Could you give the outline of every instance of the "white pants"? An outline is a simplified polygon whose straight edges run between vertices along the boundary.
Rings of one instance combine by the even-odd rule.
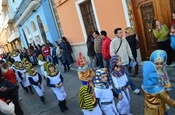
[[[129,91],[127,87],[126,92],[123,91],[121,92],[123,97],[121,101],[120,99],[117,104],[117,107],[120,114],[126,114],[130,113],[130,100]]]
[[[117,111],[116,107],[114,103],[114,100],[112,103],[107,105],[103,105],[101,104],[100,106],[102,110],[105,115],[119,115],[119,113]]]
[[[0,111],[5,114],[8,115],[15,115],[14,111],[15,107],[14,109],[14,105],[11,101],[9,104],[9,105],[4,102],[5,101],[0,100]]]
[[[87,110],[83,109],[82,110],[83,114],[86,115],[102,115],[102,112],[98,104],[96,107],[94,107],[92,111]]]

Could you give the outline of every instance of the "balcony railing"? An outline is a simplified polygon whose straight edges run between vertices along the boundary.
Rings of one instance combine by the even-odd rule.
[[[15,24],[17,21],[25,10],[30,3],[31,2],[35,0],[22,0],[22,1],[19,7],[18,7],[13,20]]]

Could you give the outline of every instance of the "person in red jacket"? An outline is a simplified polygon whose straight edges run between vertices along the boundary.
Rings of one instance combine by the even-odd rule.
[[[110,53],[110,47],[111,39],[107,36],[107,32],[103,30],[100,32],[103,39],[102,40],[102,56],[106,64],[106,67],[109,71],[110,66],[109,68],[110,64],[109,63],[111,58]]]
[[[17,84],[17,82],[15,74],[16,73],[12,72],[14,71],[8,68],[8,64],[7,63],[3,63],[2,66],[2,76],[8,80],[12,83],[15,84]]]
[[[48,62],[52,62],[53,64],[53,60],[51,56],[50,48],[48,46],[44,45],[43,45],[42,49],[42,53],[45,58]]]

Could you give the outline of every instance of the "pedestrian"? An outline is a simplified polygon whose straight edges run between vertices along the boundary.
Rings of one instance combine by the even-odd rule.
[[[133,56],[129,45],[126,39],[123,38],[123,33],[121,28],[117,28],[114,30],[115,38],[111,41],[110,48],[110,53],[111,57],[117,54],[118,55],[121,57],[122,64],[125,68],[125,72],[130,83],[131,88],[133,92],[133,93],[138,94],[140,91],[140,89],[136,88],[136,87],[132,81],[130,77],[129,70],[128,71],[129,65],[129,58],[133,61],[135,61]]]
[[[112,81],[108,75],[108,71],[107,68],[99,68],[101,69],[97,69],[95,73],[94,83],[95,87],[94,89],[95,95],[97,99],[101,109],[105,115],[119,115],[118,111],[117,110],[115,105],[113,93],[111,89],[112,83]]]
[[[130,98],[129,89],[131,89],[130,87],[130,83],[127,77],[125,72],[125,68],[122,64],[122,58],[120,56],[116,55],[115,55],[111,57],[110,64],[110,73],[115,87],[118,94],[118,98],[119,100],[117,104],[117,108],[120,114],[131,115],[133,115],[130,112]]]
[[[20,55],[17,51],[13,50],[11,56],[11,58],[15,59],[13,60],[16,61],[21,61]]]
[[[96,55],[98,63],[100,66],[100,68],[103,68],[104,67],[103,64],[102,49],[102,38],[99,33],[98,31],[94,31],[93,33],[94,41],[94,48]]]
[[[11,103],[11,100],[3,98],[0,98],[0,113],[2,113],[6,115],[16,115],[15,112],[15,105],[14,105],[12,101]]]
[[[56,96],[58,101],[59,101],[59,104],[58,104],[60,108],[61,112],[66,112],[64,111],[69,109],[66,104],[66,100],[65,99],[67,95],[64,88],[63,83],[63,78],[60,72],[56,70],[56,68],[52,63],[48,63],[50,64],[47,64],[47,73],[48,71],[47,75],[48,73],[47,80],[47,86],[51,87]]]
[[[56,55],[58,63],[59,65],[59,59],[62,65],[63,64],[62,57],[62,53],[60,44],[56,41],[55,40],[56,50]]]
[[[37,73],[35,69],[31,64],[28,68],[29,77],[28,77],[30,84],[32,84],[33,87],[37,93],[40,98],[40,99],[45,105],[45,99],[43,95],[44,95],[43,92],[44,92],[44,88],[42,82],[42,77],[41,76],[38,72]]]
[[[87,85],[84,85],[80,87],[79,94],[79,106],[81,110],[83,113],[83,115],[102,115],[102,112],[99,106],[99,104],[95,96],[94,90],[93,77],[91,78],[89,78],[88,83]]]
[[[94,69],[96,69],[96,65],[97,61],[96,54],[94,50],[94,44],[92,35],[88,35],[86,44],[87,46],[87,56],[89,57],[90,61],[90,67]]]
[[[78,57],[77,61],[78,69],[77,70],[79,79],[81,80],[83,85],[87,85],[89,78],[94,76],[94,72],[92,68],[90,66],[86,61],[81,52],[80,51]]]
[[[101,33],[102,41],[102,54],[104,61],[105,61],[107,70],[111,69],[110,68],[110,58],[111,60],[110,51],[110,47],[111,39],[107,36],[107,32],[103,30],[99,33]]]
[[[144,115],[167,115],[167,104],[172,106],[175,107],[175,100],[174,100],[170,98],[168,93],[165,89],[163,85],[162,81],[157,73],[157,70],[155,64],[149,61],[145,61],[143,64],[142,70],[143,74],[143,81],[142,86],[141,86],[144,92],[144,105],[145,103],[144,110]],[[160,66],[161,64],[157,65]]]
[[[8,99],[12,101],[14,103],[15,107],[15,114],[18,115],[22,115],[24,114],[22,110],[18,101],[18,100],[17,96],[18,97],[16,92],[18,89],[19,88],[18,85],[16,85],[12,83],[3,77],[1,73],[1,69],[0,71],[0,98],[4,98],[8,100]]]
[[[41,53],[38,57],[38,65],[40,66],[41,76],[43,76],[44,80],[46,76],[45,75],[44,68],[44,64],[45,62],[42,54]]]
[[[167,65],[171,65],[172,59],[172,50],[170,46],[169,32],[169,28],[164,24],[162,24],[157,20],[153,20],[152,22],[153,34],[154,36],[157,40],[157,44],[159,49],[166,51],[168,57],[167,58]]]
[[[167,59],[167,55],[165,51],[163,50],[155,50],[155,52],[154,50],[150,56],[150,61],[156,66],[157,74],[161,81],[162,81],[163,85],[164,86],[166,91],[168,91],[172,90],[170,81],[169,80],[168,74],[166,70],[165,66]]]
[[[126,27],[128,28],[125,28],[126,39],[130,47],[134,60],[136,63],[135,67],[133,68],[135,68],[134,73],[132,76],[135,77],[138,75],[138,71],[139,67],[137,61],[137,49],[139,48],[138,41],[136,38],[136,35],[131,27]],[[129,71],[131,74],[131,70],[132,68],[130,65],[129,67]],[[129,63],[133,62],[132,61],[131,58]]]
[[[17,72],[19,77],[21,81],[23,86],[24,86],[26,92],[28,92],[28,88],[30,90],[31,94],[35,94],[34,93],[32,89],[31,85],[28,79],[28,72],[25,70],[27,70],[20,61],[19,63],[18,61],[18,68]]]

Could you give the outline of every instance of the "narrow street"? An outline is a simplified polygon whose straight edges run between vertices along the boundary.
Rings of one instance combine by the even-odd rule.
[[[83,115],[78,106],[78,95],[79,87],[81,86],[81,82],[79,80],[77,75],[76,68],[72,67],[72,69],[71,71],[66,73],[62,73],[63,77],[64,77],[64,86],[67,93],[67,104],[69,108],[69,110],[62,114],[58,106],[58,102],[54,94],[51,89],[52,88],[47,87],[46,84],[45,80],[43,80],[45,91],[44,96],[46,100],[46,104],[44,105],[40,100],[37,94],[36,93],[32,94],[31,93],[27,93],[20,88],[19,94],[22,98],[22,100],[20,102],[21,105],[25,114],[26,115],[71,115]],[[131,113],[134,115],[143,115],[144,109],[144,98],[142,90],[141,93],[138,95],[131,93]],[[172,80],[172,85],[173,91],[170,92],[170,96],[175,99],[175,92],[174,94],[175,86],[175,74],[174,70],[175,68],[169,67],[167,68],[169,75],[171,82]],[[140,86],[142,82],[141,71],[139,72],[139,76],[135,78],[132,78],[135,84],[140,88]],[[175,108],[171,107],[171,108],[168,113],[170,114],[168,115],[174,115],[175,111]],[[62,72],[63,70],[62,66],[60,65],[56,68]],[[37,70],[39,69],[37,65]],[[117,102],[116,98],[115,101],[116,102]]]

